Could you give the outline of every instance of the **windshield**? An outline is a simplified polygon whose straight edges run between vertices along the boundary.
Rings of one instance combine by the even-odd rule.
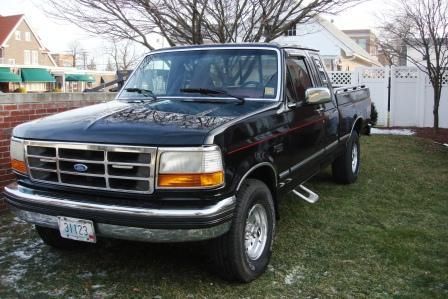
[[[224,94],[247,98],[260,99],[275,99],[278,92],[278,58],[277,51],[265,49],[239,49],[231,48],[227,49],[218,49],[175,51],[151,54],[145,57],[143,61],[128,81],[120,96],[121,99],[130,99],[143,96],[134,90],[149,90],[157,97],[210,97],[207,93],[195,92],[191,89],[219,91],[225,98]]]

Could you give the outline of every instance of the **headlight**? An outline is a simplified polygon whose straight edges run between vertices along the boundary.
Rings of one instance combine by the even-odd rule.
[[[24,146],[23,141],[18,139],[13,138],[12,137],[10,146],[11,164],[11,168],[15,171],[24,174],[28,173],[27,172],[27,168],[25,163],[24,152]]]
[[[173,149],[160,149],[158,179],[157,186],[160,188],[214,188],[224,185],[224,173],[221,152],[217,146],[211,146],[209,147]]]

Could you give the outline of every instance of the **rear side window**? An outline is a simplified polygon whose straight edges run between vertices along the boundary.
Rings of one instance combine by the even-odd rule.
[[[287,74],[289,78],[287,78],[287,96],[292,98],[288,99],[297,102],[301,102],[305,100],[305,93],[307,89],[312,87],[312,83],[309,71],[306,65],[304,57],[292,57],[287,59]]]
[[[318,56],[312,55],[312,59],[314,60],[320,81],[321,81],[321,86],[326,87],[328,86],[328,82],[329,82],[324,66]]]

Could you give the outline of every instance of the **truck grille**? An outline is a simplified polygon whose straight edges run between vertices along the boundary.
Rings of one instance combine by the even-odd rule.
[[[153,193],[154,187],[156,148],[129,146],[71,143],[56,143],[40,141],[25,141],[26,160],[31,179],[35,181],[84,188],[137,193]]]

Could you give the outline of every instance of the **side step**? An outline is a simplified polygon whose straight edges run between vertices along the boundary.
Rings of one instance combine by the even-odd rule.
[[[302,185],[299,185],[297,189],[300,189],[298,190],[294,189],[293,192],[295,195],[304,200],[312,204],[316,203],[319,199],[319,195],[318,195],[312,191]]]

